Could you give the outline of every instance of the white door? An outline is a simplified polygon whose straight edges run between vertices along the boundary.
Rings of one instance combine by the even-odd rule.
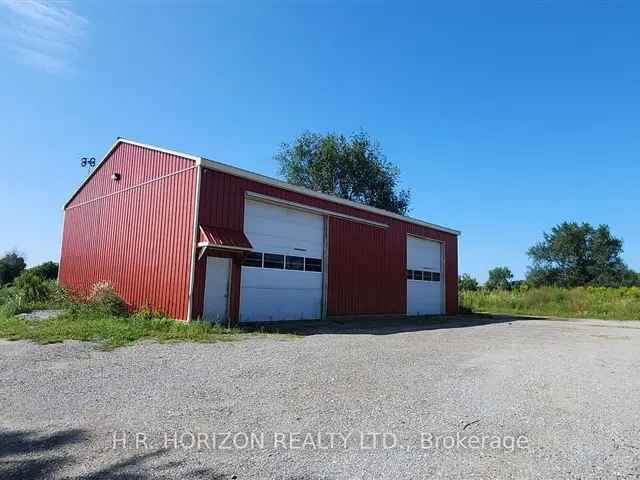
[[[204,307],[203,319],[218,322],[224,322],[227,317],[228,293],[228,288],[230,265],[230,259],[226,258],[212,257],[207,257],[206,275],[205,282]]]
[[[245,204],[244,232],[253,246],[253,253],[246,258],[242,267],[240,301],[240,322],[320,319],[322,304],[322,267],[324,232],[324,217],[315,214],[258,201],[247,200]]]
[[[432,241],[411,236],[407,236],[407,315],[443,314],[444,310],[443,305],[443,285],[444,281],[441,270],[442,266],[442,247],[440,242]]]

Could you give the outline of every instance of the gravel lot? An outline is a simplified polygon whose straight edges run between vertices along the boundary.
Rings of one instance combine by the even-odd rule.
[[[429,325],[396,324],[381,330],[363,324],[329,328],[301,338],[263,337],[228,343],[163,345],[147,342],[109,352],[101,351],[91,344],[74,342],[41,346],[26,342],[0,341],[0,478],[273,478],[284,479],[461,478],[640,478],[640,323],[583,321],[502,320],[460,321]],[[463,441],[485,440],[485,447],[450,445],[458,433]],[[373,448],[373,432],[386,433],[386,449],[379,435],[377,448]],[[146,445],[135,446],[135,433],[145,434]],[[527,439],[515,449],[509,439]],[[255,433],[246,449],[244,433]],[[434,447],[436,435],[443,443]]]

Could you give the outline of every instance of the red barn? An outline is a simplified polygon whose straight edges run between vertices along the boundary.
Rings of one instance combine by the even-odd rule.
[[[179,319],[204,319],[246,322],[309,319],[365,315],[416,315],[456,313],[458,308],[457,231],[321,193],[207,159],[118,138],[93,172],[64,206],[64,224],[59,283],[76,294],[87,294],[95,282],[108,281],[133,309],[145,305]]]

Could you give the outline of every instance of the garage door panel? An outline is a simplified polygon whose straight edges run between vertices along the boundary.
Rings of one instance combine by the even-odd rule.
[[[242,271],[241,294],[241,309],[240,322],[312,319],[319,318],[322,302],[322,274],[318,272],[293,271],[247,267],[243,267]]]
[[[439,272],[441,268],[441,245],[439,242],[422,239],[416,237],[408,236],[407,241],[407,269],[421,269]]]
[[[259,268],[249,267],[242,267],[242,274],[241,287],[260,287],[276,289],[304,289],[309,290],[316,289],[322,285],[322,272],[297,271],[278,269]]]
[[[318,258],[322,257],[323,245],[324,219],[320,216],[301,211],[255,201],[247,200],[245,207],[245,221],[244,232],[253,246],[255,251],[293,255],[309,256]]]
[[[293,270],[252,266],[242,266],[242,273],[240,299],[240,322],[312,319],[320,319],[322,309],[323,272]],[[323,258],[324,226],[324,217],[299,210],[247,199],[245,205],[245,216],[244,233],[252,244],[254,252],[319,259]]]
[[[423,315],[438,314],[442,313],[441,307],[442,299],[442,293],[440,285],[435,282],[425,282],[408,280],[407,289],[408,307],[408,314],[413,315]]]
[[[316,242],[297,240],[293,241],[290,237],[281,235],[255,234],[246,236],[251,243],[254,251],[287,255],[295,255],[318,258],[322,258],[322,246],[318,246]]]
[[[408,272],[407,287],[407,315],[426,315],[443,313],[443,280],[441,272],[442,256],[442,246],[439,242],[407,236],[407,268]]]

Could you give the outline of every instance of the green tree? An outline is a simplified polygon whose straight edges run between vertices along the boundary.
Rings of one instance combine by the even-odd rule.
[[[355,134],[348,138],[337,134],[319,134],[307,132],[300,136],[291,144],[282,144],[274,158],[279,162],[281,175],[290,183],[404,215],[408,210],[410,199],[410,192],[398,188],[399,169],[387,160],[382,152],[380,145],[363,132]]]
[[[459,277],[459,289],[463,291],[477,291],[479,288],[479,284],[477,280],[469,274],[466,273]]]
[[[19,276],[26,267],[26,264],[24,258],[16,252],[12,251],[4,255],[0,260],[0,286],[2,286],[11,283],[15,278]]]
[[[52,261],[48,261],[36,266],[29,269],[28,270],[45,279],[49,280],[53,280],[57,279],[59,267],[57,263]]]
[[[594,227],[588,223],[565,222],[552,228],[551,233],[544,233],[544,239],[529,249],[528,254],[533,262],[527,274],[527,283],[533,286],[555,285],[567,288],[586,285],[607,286],[613,287],[638,284],[638,274],[630,269],[621,259],[623,241],[613,236],[607,224]]]
[[[511,280],[513,279],[513,275],[511,271],[508,267],[495,267],[489,271],[489,277],[485,285],[486,288],[491,290],[500,289],[509,289],[511,285]]]

